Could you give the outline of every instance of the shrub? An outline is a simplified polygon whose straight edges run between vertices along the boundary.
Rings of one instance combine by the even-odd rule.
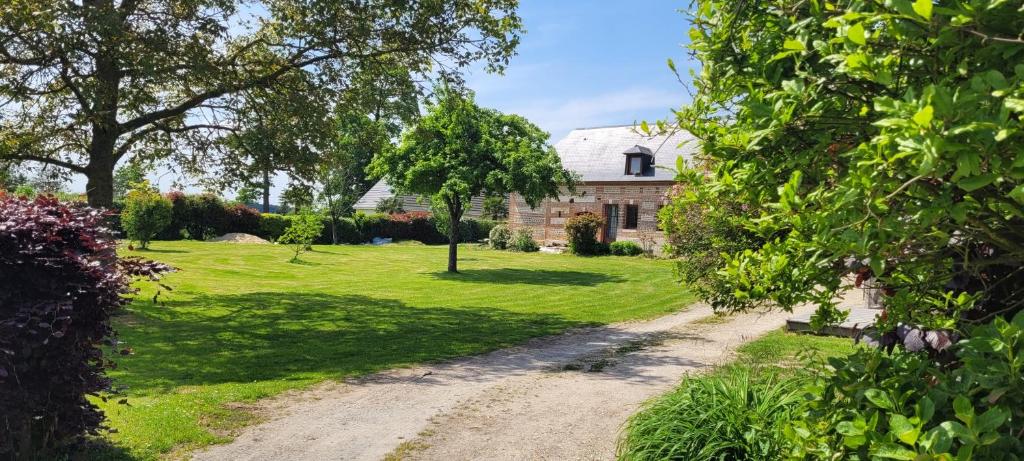
[[[208,193],[185,196],[185,229],[189,239],[204,240],[223,234],[228,222],[228,214],[222,200],[216,195]]]
[[[511,232],[507,225],[500,224],[493,227],[489,235],[489,246],[493,249],[503,250],[507,248],[511,238]]]
[[[634,256],[644,254],[644,250],[638,243],[631,241],[615,241],[610,244],[609,250],[612,255],[621,256]]]
[[[265,239],[272,241],[277,241],[285,232],[291,223],[289,217],[284,215],[269,213],[263,213],[260,217],[260,223],[257,235]]]
[[[220,229],[223,233],[234,232],[256,235],[260,232],[261,226],[261,215],[257,210],[240,203],[236,203],[226,207],[225,223],[222,229]]]
[[[522,228],[524,229],[518,229],[513,233],[508,245],[510,250],[524,252],[535,252],[539,250],[539,246],[534,239],[531,231],[528,229]]]
[[[152,189],[147,180],[135,185],[125,196],[125,205],[121,213],[121,225],[129,239],[139,242],[140,247],[144,249],[148,247],[149,242],[165,228],[170,224],[172,215],[172,205],[171,201],[160,195],[158,191]]]
[[[602,254],[603,249],[597,238],[598,233],[604,225],[604,220],[600,217],[592,213],[582,213],[566,219],[565,228],[570,252],[577,255],[593,255]]]
[[[1010,321],[997,317],[989,324],[974,328],[969,339],[952,346],[961,367],[939,367],[943,355],[933,349],[929,354],[899,348],[890,353],[879,349],[863,349],[845,358],[835,358],[819,368],[819,378],[808,386],[804,408],[786,432],[798,459],[869,459],[872,454],[889,453],[891,459],[1021,459],[1010,455],[1024,453],[1024,389],[1021,372],[1024,367],[1024,313],[1019,313]],[[937,331],[910,330],[903,343],[920,345],[908,349],[947,345]]]
[[[648,407],[630,418],[626,434],[619,447],[619,459],[628,461],[663,460],[774,460],[783,458],[787,445],[782,429],[801,402],[802,382],[799,378],[783,378],[771,377],[761,380],[754,379],[748,369],[731,369],[715,375],[689,379],[677,390],[656,400]]]
[[[85,397],[109,391],[111,382],[103,373],[111,364],[102,347],[116,344],[110,322],[111,314],[127,303],[132,275],[147,275],[153,278],[170,268],[159,264],[136,260],[117,259],[115,239],[104,225],[103,213],[83,206],[63,204],[53,197],[40,197],[33,201],[0,196],[0,280],[4,281],[0,294],[0,427],[0,459],[55,459],[56,451],[100,430],[104,415]]]
[[[183,238],[185,233],[185,227],[188,220],[187,212],[186,195],[183,191],[170,191],[164,195],[172,204],[171,222],[157,237],[161,240],[178,240]]]
[[[321,216],[306,212],[292,217],[291,224],[284,232],[278,240],[279,243],[291,245],[294,252],[294,255],[291,261],[296,263],[300,254],[308,250],[313,243],[321,234],[323,230],[323,219]]]
[[[462,242],[473,243],[479,242],[484,239],[489,237],[490,232],[498,223],[492,220],[486,219],[466,218],[462,220],[462,227],[460,234]]]
[[[403,199],[399,196],[382,198],[375,207],[375,212],[381,214],[387,214],[404,213],[405,211],[403,207]]]

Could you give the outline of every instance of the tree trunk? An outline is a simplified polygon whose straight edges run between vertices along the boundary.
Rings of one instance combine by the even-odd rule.
[[[91,207],[104,208],[110,208],[113,204],[113,180],[115,163],[114,154],[115,142],[117,135],[99,127],[94,127],[92,140],[89,149],[89,162],[86,168],[87,183],[86,190],[88,203]]]
[[[459,197],[451,200],[446,199],[449,216],[449,243],[448,266],[448,272],[453,273],[457,273],[457,256],[458,244],[460,240],[460,223],[462,212],[462,205]]]
[[[264,169],[263,173],[262,208],[262,213],[270,213],[270,185],[269,170]]]

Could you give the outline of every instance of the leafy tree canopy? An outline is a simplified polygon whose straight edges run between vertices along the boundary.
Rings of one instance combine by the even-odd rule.
[[[720,308],[742,309],[770,301],[786,308],[805,302],[819,302],[821,322],[841,317],[830,303],[849,275],[875,279],[885,290],[888,322],[906,322],[933,328],[955,328],[962,319],[976,321],[1021,310],[1024,273],[1024,134],[1021,117],[1024,112],[1024,15],[1019,2],[902,0],[870,1],[775,1],[747,2],[699,0],[692,16],[692,51],[704,66],[695,80],[694,102],[679,112],[678,123],[702,140],[701,152],[714,168],[707,183],[684,194],[681,200],[708,204],[710,194],[726,195],[746,212],[734,221],[755,235],[748,240],[759,244],[727,256],[711,285],[722,287],[711,297]]]
[[[449,222],[459,222],[471,198],[483,194],[502,195],[512,193],[519,194],[530,206],[537,206],[544,198],[557,196],[560,186],[574,187],[575,178],[562,167],[558,155],[548,143],[549,135],[522,117],[478,107],[471,96],[447,86],[438,89],[436,99],[428,104],[426,114],[414,128],[405,133],[398,149],[385,151],[374,159],[369,168],[374,177],[384,178],[399,191],[433,198],[449,212]],[[449,226],[450,251],[448,271],[457,272],[456,260],[459,226]]]
[[[416,79],[437,74],[457,79],[459,68],[482,59],[490,70],[501,70],[515,50],[522,27],[514,0],[426,0],[414,2],[386,0],[254,0],[86,0],[79,2],[54,2],[47,0],[12,0],[0,2],[0,153],[0,158],[49,163],[88,177],[89,202],[94,205],[111,205],[113,169],[121,158],[138,155],[201,167],[202,155],[215,138],[239,125],[233,114],[239,94],[287,82],[304,81],[317,88],[344,95],[350,87],[378,82],[365,76],[374,69],[385,68]],[[390,78],[380,80],[386,93]]]

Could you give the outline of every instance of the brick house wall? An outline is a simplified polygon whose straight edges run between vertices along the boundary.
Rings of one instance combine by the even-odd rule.
[[[654,237],[658,247],[664,242],[664,234],[658,229],[657,214],[661,207],[668,203],[666,194],[674,184],[670,181],[638,181],[634,182],[588,182],[580,185],[573,196],[565,190],[558,200],[549,199],[533,210],[518,194],[510,196],[508,222],[511,229],[528,228],[538,242],[544,245],[564,245],[566,241],[564,225],[567,218],[579,213],[589,212],[604,218],[607,226],[609,208],[605,205],[617,205],[619,217],[614,239],[603,230],[600,237],[603,241],[624,240],[639,241],[640,235],[645,233]],[[637,205],[637,220],[635,229],[627,228],[626,205]]]

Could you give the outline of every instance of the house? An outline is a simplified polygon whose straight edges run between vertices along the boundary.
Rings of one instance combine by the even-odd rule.
[[[391,198],[397,195],[393,188],[382,179],[375,184],[354,204],[354,211],[361,211],[368,214],[372,214],[376,212],[377,206],[382,200]],[[419,200],[417,196],[413,195],[399,195],[402,202],[402,207],[405,212],[431,211],[429,200]],[[483,215],[483,196],[473,198],[468,209],[464,213],[464,217],[478,218]]]
[[[639,241],[643,237],[649,237],[659,244],[665,240],[658,228],[657,212],[668,202],[667,193],[674,184],[674,172],[660,167],[675,168],[677,158],[691,159],[696,147],[695,137],[682,129],[670,134],[654,136],[642,135],[636,127],[630,125],[579,129],[573,131],[554,145],[564,168],[577,173],[581,182],[573,195],[564,189],[558,199],[548,199],[534,210],[520,196],[513,194],[510,198],[509,211],[509,224],[512,229],[527,228],[531,230],[535,239],[545,245],[564,245],[566,241],[564,226],[566,219],[577,214],[589,212],[605,218],[605,226],[598,237],[604,242],[627,240]]]

